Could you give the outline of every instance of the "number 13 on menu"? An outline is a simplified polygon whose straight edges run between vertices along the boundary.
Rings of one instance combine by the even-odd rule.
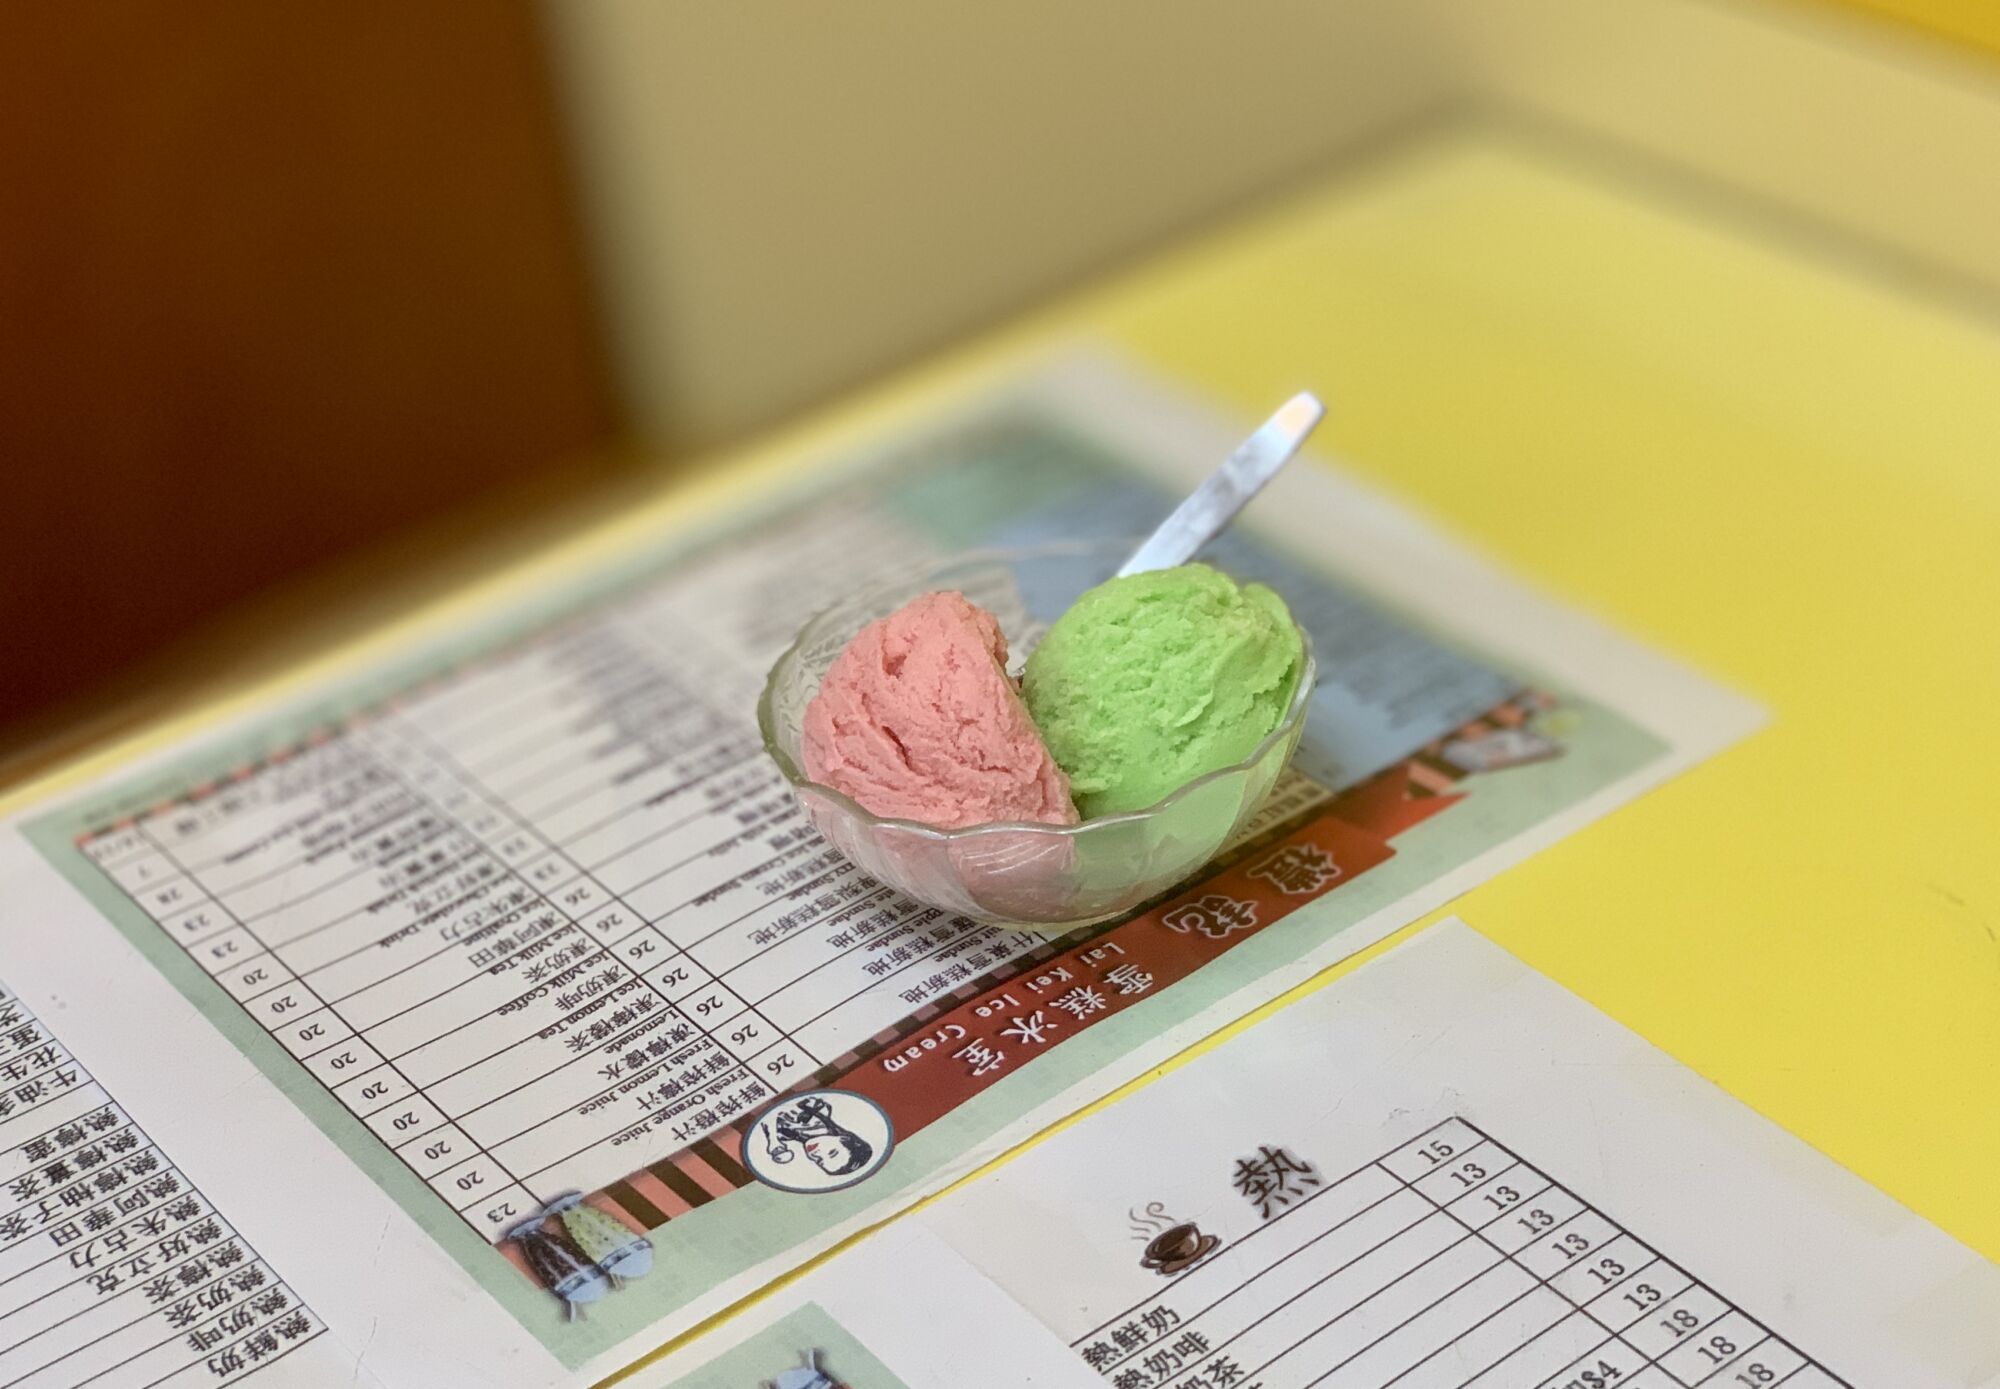
[[[1697,1386],[1789,1386],[1793,1389],[1826,1389],[1848,1385],[1606,1214],[1462,1118],[1454,1118],[1380,1160],[1379,1165],[1465,1231],[1461,1241],[1483,1245],[1488,1270],[1452,1288],[1432,1305],[1441,1307],[1494,1277],[1511,1277],[1521,1290],[1498,1316],[1458,1338],[1460,1344],[1503,1322],[1519,1329],[1491,1367],[1467,1382],[1481,1389],[1532,1383],[1536,1389],[1687,1389]],[[1579,1347],[1580,1353],[1551,1376],[1531,1381],[1519,1377],[1526,1366]]]

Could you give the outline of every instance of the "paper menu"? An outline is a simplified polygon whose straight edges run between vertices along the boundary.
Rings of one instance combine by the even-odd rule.
[[[809,831],[761,753],[748,712],[764,665],[825,588],[937,551],[1138,528],[1235,440],[1176,392],[1097,362],[1068,365],[845,463],[812,489],[742,513],[702,540],[581,578],[569,593],[447,638],[119,773],[0,835],[8,979],[39,1012],[70,1001],[63,1026],[96,1070],[300,1289],[358,1371],[425,1383],[572,1384],[597,1378],[1343,955],[1740,736],[1757,717],[1744,702],[1512,585],[1379,500],[1318,471],[1283,478],[1224,562],[1280,584],[1314,634],[1326,669],[1309,732],[1317,752],[1211,877],[1139,917],[1055,941],[929,912],[861,879]],[[759,1155],[789,1151],[773,1112],[805,1125],[814,1086],[833,1108],[869,1102],[895,1133],[852,1189],[801,1197],[752,1175]],[[1023,600],[1043,618],[1063,594],[1032,591]],[[440,1323],[460,1329],[451,1353],[425,1334]]]
[[[1871,1385],[1924,1389],[2000,1384],[2000,1271],[1458,923],[1429,932],[1019,1158],[917,1216],[1115,1389],[1230,1386],[1563,1389]]]
[[[1850,1386],[1971,1389],[2000,1384],[2000,1271],[1462,925],[1448,922],[813,1270],[686,1350],[635,1375],[633,1389],[726,1389],[769,1382],[811,1357],[831,1382],[908,1387],[1031,1383],[1065,1389],[1740,1389]]]
[[[0,1383],[12,1388],[75,1383],[186,1386],[225,1383],[292,1358],[296,1382],[340,1368],[340,1357],[318,1341],[326,1325],[150,1136],[93,1076],[50,1026],[0,984]]]
[[[679,1352],[643,1367],[620,1383],[633,1389],[968,1389],[1021,1386],[1036,1389],[1101,1389],[1101,1381],[1080,1365],[1066,1347],[967,1260],[915,1220],[899,1220],[768,1297]]]

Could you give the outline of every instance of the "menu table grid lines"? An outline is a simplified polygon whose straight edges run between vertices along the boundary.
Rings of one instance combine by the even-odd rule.
[[[67,1256],[59,1251],[38,1263],[28,1266],[0,1281],[0,1289],[4,1289],[6,1285],[62,1262]],[[172,1237],[171,1233],[158,1236],[146,1243],[138,1246],[127,1246],[120,1251],[125,1257],[135,1258],[152,1250]],[[43,1295],[88,1281],[89,1273],[83,1273],[69,1283],[49,1287]],[[0,1313],[0,1323],[30,1309],[23,1307]],[[157,1155],[157,1150],[149,1146],[145,1151]]]
[[[1349,1223],[1373,1211],[1397,1193],[1392,1192],[1377,1199],[1253,1276],[1243,1285],[1233,1288],[1211,1303],[1186,1315],[1188,1320],[1193,1320],[1213,1310],[1222,1303],[1244,1291],[1247,1283],[1270,1272],[1289,1260],[1303,1254],[1321,1239],[1327,1238]],[[1081,1346],[1106,1333],[1112,1326],[1137,1314],[1146,1304],[1142,1304],[1110,1319],[1082,1337],[1074,1344]],[[1331,1271],[1328,1277],[1338,1273],[1390,1243],[1404,1231],[1400,1229]],[[1140,1352],[1142,1347],[1134,1346],[1125,1356],[1109,1361],[1099,1368],[1105,1372],[1115,1369]],[[1266,1316],[1276,1315],[1288,1302],[1274,1308]],[[1375,1169],[1380,1165],[1372,1163],[1360,1171]],[[1307,1200],[1313,1199],[1333,1188],[1326,1188]]]
[[[223,1346],[214,1358],[226,1364],[232,1356],[241,1362],[243,1350],[256,1338],[256,1333],[250,1333]],[[265,1368],[284,1360],[303,1345],[303,1340],[282,1345],[276,1354],[265,1354],[261,1360],[242,1362],[247,1366],[253,1364],[258,1368]],[[156,1389],[178,1378],[185,1378],[185,1372],[177,1371],[162,1376],[144,1385],[138,1389]]]
[[[106,1191],[104,1200],[87,1206],[73,1205],[73,1219],[86,1223],[86,1227],[97,1227],[103,1222],[93,1214],[112,1207],[111,1191],[128,1180],[153,1170],[167,1159],[152,1143],[143,1143],[138,1149],[120,1161],[105,1167],[102,1171],[119,1174],[121,1180]],[[28,1241],[31,1233],[24,1223],[17,1228],[7,1230],[8,1238],[0,1242],[0,1251]],[[11,1170],[25,1170],[41,1160],[25,1156],[12,1164]],[[115,1132],[101,1141],[107,1148],[117,1141],[117,1133],[130,1133],[142,1139],[135,1127]],[[25,1199],[17,1193],[16,1199]]]
[[[1114,1389],[1719,1389],[1769,1389],[1787,1382],[1837,1389],[1852,1387],[1635,1236],[1602,1209],[1462,1117],[1451,1117],[1340,1178],[1322,1183],[1184,1273],[1165,1289],[1100,1323],[1071,1346]]]
[[[10,1352],[28,1344],[41,1336],[58,1331],[63,1327],[90,1314],[93,1308],[86,1308],[62,1318],[44,1323],[28,1336],[5,1347]],[[105,1338],[146,1322],[153,1314],[149,1311],[143,1310],[129,1320],[100,1333]],[[144,1350],[108,1367],[104,1374],[119,1368],[147,1352],[176,1341],[180,1338],[175,1333],[151,1344]],[[222,1281],[224,1274],[218,1273],[209,1278],[186,1287],[187,1293],[198,1294]],[[0,1383],[0,1389],[24,1382],[24,1378]],[[43,1369],[60,1363],[66,1356],[44,1364]]]
[[[332,1008],[359,999],[373,990],[387,985],[414,972],[434,960],[449,954],[452,948],[449,944],[413,960],[347,991],[338,993],[329,991],[322,996],[326,1004]],[[378,947],[366,946],[300,971],[298,977],[305,980],[366,955]],[[375,1021],[377,1025],[397,1020],[442,996],[437,995],[411,1003],[407,1008],[387,1014]],[[460,1029],[449,1028],[426,1041],[439,1040]],[[525,946],[506,958],[510,961],[531,948]]]
[[[553,1158],[542,1167],[525,1172],[522,1176],[524,1181],[531,1181],[549,1172],[560,1170],[562,1164],[577,1157],[582,1153],[590,1151],[590,1146],[561,1154]]]
[[[467,1074],[490,1061],[503,1057],[510,1051],[533,1044],[530,1038],[492,1055],[475,1059],[431,1079],[428,1084],[437,1086]],[[504,1099],[561,1070],[566,1063],[560,1062],[525,1078],[511,1088],[498,1092],[488,1104]],[[642,1022],[608,1039],[607,1045],[614,1046],[629,1042],[644,1031],[646,1024]],[[397,1055],[410,1056],[440,1041],[446,1040],[461,1029],[454,1029]],[[604,958],[609,952],[600,952],[583,958],[583,964]],[[468,1117],[487,1106],[482,1105],[466,1112]]]
[[[398,1063],[403,1056],[374,1049],[371,1054],[379,1065],[363,1071],[361,1075],[373,1075],[382,1070],[402,1086],[401,1090],[380,1081],[362,1089],[363,1103],[373,1100],[377,1101],[371,1108],[361,1109],[350,1101],[349,1106],[365,1123],[403,1103],[413,1093],[423,1093]],[[361,995],[411,973],[436,956],[427,956],[380,977],[364,987],[336,1000],[321,995],[306,981],[311,975],[334,967],[339,961],[329,961],[314,969],[291,975],[292,981],[318,1009],[308,1009],[306,1016],[323,1009],[341,1020],[343,1025],[352,1028],[351,1020],[341,1016],[337,1003],[350,1003]],[[488,1144],[478,1154],[513,1185],[521,1186],[520,1179]],[[405,787],[417,802],[418,811],[427,808],[442,820],[445,816],[443,809],[421,791]],[[321,891],[333,890],[355,877],[366,873],[370,865],[365,864],[352,874],[341,875],[322,887]],[[162,855],[171,865],[175,862],[173,854],[162,845],[150,828],[142,824],[141,832],[158,847]],[[245,922],[238,920],[237,925],[268,953],[270,948]],[[340,1045],[337,1040],[300,1058],[304,1062],[309,1062],[322,1053]],[[391,768],[378,768],[386,784],[393,784],[397,774]],[[287,988],[282,979],[272,985],[270,994]],[[404,1014],[398,1013],[377,1021],[377,1025],[395,1020]],[[424,999],[403,1012],[410,1012],[435,999]],[[227,906],[218,902],[221,911],[235,919]],[[328,929],[339,925],[346,917],[327,924]],[[382,1086],[380,1094],[369,1094],[376,1084]],[[252,1003],[267,995],[257,995],[244,1002]],[[295,947],[303,937],[298,937],[287,943]],[[361,759],[365,762],[375,760],[364,752]],[[272,908],[272,915],[283,910],[282,906]],[[402,1115],[391,1121],[392,1130]],[[420,1117],[417,1123],[405,1127],[414,1128],[421,1125]]]
[[[1536,1293],[1538,1286],[1530,1286],[1465,1330],[1468,1336],[1498,1321],[1504,1314],[1517,1307]],[[1420,1360],[1381,1385],[1379,1389],[1393,1389],[1451,1350],[1450,1343],[1438,1346]],[[1497,1358],[1481,1366],[1468,1377],[1455,1382],[1451,1389],[1463,1389],[1487,1375],[1530,1343],[1506,1351]]]
[[[1290,1210],[1293,1214],[1327,1198],[1363,1173],[1378,1170],[1400,1182],[1378,1159],[1365,1164],[1345,1177],[1324,1185],[1300,1199]],[[1316,1235],[1310,1241],[1278,1259],[1252,1276],[1252,1281],[1301,1253],[1313,1243],[1325,1238],[1391,1198],[1396,1192],[1390,1191]],[[1136,1316],[1158,1299],[1149,1297],[1122,1310],[1084,1333],[1074,1344],[1083,1345],[1108,1332],[1115,1325]],[[1248,1279],[1193,1315],[1199,1315],[1242,1291],[1247,1284]],[[1273,1227],[1267,1224],[1236,1241],[1236,1249]],[[1417,1142],[1454,1121],[1445,1119],[1410,1142]]]
[[[201,881],[203,875],[227,866],[230,855],[224,855],[204,863],[183,863],[167,848],[150,835],[142,825],[141,830],[168,861],[192,880]],[[422,807],[402,803],[372,822],[354,826],[354,834],[363,838],[376,834],[418,813]],[[233,885],[238,892],[264,886],[292,871],[290,865],[282,865]],[[246,927],[282,914],[288,905],[281,901],[264,910],[243,915],[239,923]],[[338,887],[348,880],[365,875],[369,870],[368,865],[359,865],[350,873],[329,883],[327,887]],[[349,918],[342,917],[316,928],[314,933],[337,925]]]
[[[414,745],[475,796],[506,818],[499,831],[540,845],[543,864],[554,862],[568,868],[569,874],[556,873],[540,891],[542,901],[567,927],[587,934],[600,948],[576,958],[572,969],[607,965],[620,947],[649,926],[621,897],[608,893],[553,841],[534,827],[516,809],[486,787],[410,718],[392,714],[387,718],[410,736]],[[596,1139],[564,1151],[537,1167],[519,1171],[499,1159],[498,1150],[546,1127],[552,1120],[536,1116],[516,1129],[487,1135],[478,1146],[511,1183],[529,1193],[529,1182],[595,1147]],[[532,1077],[517,1081],[453,1117],[462,1126],[573,1065],[569,1059],[559,1059],[555,1065]],[[615,972],[641,984],[669,1016],[675,1011],[671,999],[654,981],[619,958]],[[623,1081],[613,1076],[608,1083],[580,1096],[568,1096],[572,1108],[587,1108],[618,1090]],[[430,1082],[431,1088],[505,1055],[511,1047],[479,1058]],[[604,1044],[608,1048],[651,1025],[643,1018]],[[452,817],[453,811],[421,790],[441,816]],[[743,1063],[739,1062],[716,1079],[732,1076]],[[474,841],[491,854],[483,838],[475,834]],[[523,1037],[514,1047],[529,1045],[534,1039]],[[626,919],[612,914],[616,910],[632,914]],[[620,924],[628,928],[605,939]]]
[[[884,984],[911,970],[933,962],[956,949],[963,943],[954,939],[934,946],[888,972],[871,979],[867,986],[850,995],[837,999],[819,1012],[804,1019],[797,1027],[799,1031],[831,1015],[871,988]],[[914,909],[897,919],[909,920],[930,910],[913,905]],[[784,988],[790,988],[808,976],[802,976],[800,980],[789,982]],[[766,997],[775,998],[775,993]]]
[[[704,818],[707,812],[696,811],[670,823],[584,867],[581,871],[595,873],[671,835]],[[678,794],[702,786],[727,772],[730,768],[721,768],[665,789],[661,794],[665,796]],[[623,818],[622,814],[613,814],[578,831],[577,837],[585,837]],[[552,813],[573,802],[564,802],[543,813]],[[633,884],[634,888],[644,886],[649,879]],[[579,793],[578,799],[586,798],[590,792]]]
[[[700,852],[691,855],[673,867],[646,879],[627,891],[636,891],[668,876],[673,872],[727,848],[737,847],[752,836],[752,831],[746,830],[731,834]],[[718,892],[736,884],[741,880],[734,875],[654,914],[651,921],[655,924],[698,905]],[[773,863],[783,863],[820,847],[812,843],[795,843],[779,854]],[[700,944],[722,932],[712,931],[692,943]],[[736,919],[735,924],[757,913],[752,911]],[[783,819],[795,818],[788,815]]]
[[[1031,952],[1039,941],[911,905],[832,858],[747,730],[728,720],[738,673],[686,664],[693,637],[661,627],[672,599],[655,592],[349,719],[318,738],[83,841],[84,852],[397,1159],[489,1241],[566,1191],[600,1189],[718,1130],[966,977]],[[669,1142],[626,1149],[650,1128]]]
[[[0,1271],[0,1389],[145,1389],[162,1383],[219,1383],[258,1369],[325,1331],[322,1322],[24,1003],[0,986]]]
[[[1669,1312],[1678,1304],[1702,1292],[1714,1293],[1670,1260],[1647,1248],[1645,1263],[1608,1270],[1600,1267],[1584,1269],[1596,1282],[1579,1281],[1589,1295],[1582,1298],[1556,1281],[1558,1276],[1582,1265],[1556,1264],[1552,1273],[1543,1273],[1520,1258],[1527,1244],[1507,1251],[1484,1234],[1486,1229],[1502,1217],[1497,1215],[1477,1228],[1482,1240],[1536,1278],[1538,1285],[1551,1291],[1607,1335],[1589,1354],[1595,1354],[1607,1346],[1628,1347],[1644,1356],[1639,1369],[1663,1367],[1677,1385],[1692,1386],[1709,1383],[1768,1344],[1778,1345],[1803,1360],[1802,1353],[1767,1329],[1754,1323],[1756,1339],[1739,1344],[1731,1339],[1725,1348],[1685,1340],[1699,1328],[1692,1328],[1658,1351],[1648,1353],[1630,1345],[1620,1333],[1621,1328],[1604,1320],[1594,1309],[1603,1296],[1636,1280],[1651,1268],[1665,1268],[1690,1283],[1660,1308]],[[1594,1214],[1605,1221],[1616,1234],[1611,1240],[1598,1239],[1589,1250],[1577,1250],[1566,1257],[1582,1257],[1593,1250],[1614,1248],[1623,1240],[1637,1244],[1627,1229],[1560,1182],[1550,1178],[1545,1189],[1568,1197],[1580,1206],[1569,1218],[1536,1234],[1535,1241],[1547,1241],[1572,1224]],[[1511,1164],[1482,1180],[1480,1186],[1496,1184],[1507,1172],[1528,1165],[1469,1121],[1459,1119],[1464,1128],[1478,1136],[1479,1142],[1459,1157],[1490,1147],[1507,1154]],[[1661,1361],[1691,1345],[1702,1353],[1702,1357],[1683,1357],[1681,1367],[1661,1366]],[[1462,1221],[1464,1217],[1429,1192],[1422,1192],[1433,1204]],[[1723,1298],[1724,1316],[1748,1317],[1732,1303]],[[1716,1325],[1725,1318],[1712,1313],[1701,1319],[1703,1328]],[[1802,1364],[1783,1371],[1787,1379],[1809,1365]],[[1744,1384],[1774,1384],[1776,1379],[1744,1380]],[[1420,1188],[1398,1172],[1399,1179],[1414,1192]]]
[[[1279,1303],[1249,1322],[1237,1333],[1238,1337],[1254,1329],[1265,1322],[1273,1321],[1287,1308],[1294,1305],[1302,1299],[1308,1296],[1314,1291],[1329,1280],[1354,1267],[1370,1256],[1383,1249],[1388,1247],[1405,1234],[1416,1224],[1433,1217],[1427,1215],[1422,1216],[1391,1233],[1375,1244],[1361,1251],[1345,1262],[1333,1268],[1302,1290],[1283,1302]],[[1312,1246],[1319,1238],[1323,1238],[1334,1233],[1344,1225],[1379,1206],[1390,1197],[1386,1196],[1379,1199],[1353,1216],[1349,1217],[1349,1221],[1344,1221],[1317,1237],[1306,1245],[1279,1260],[1280,1264],[1304,1252]],[[1215,1303],[1193,1314],[1189,1319],[1190,1320],[1212,1310],[1223,1301],[1243,1290],[1238,1288],[1225,1295]],[[1143,1347],[1135,1347],[1127,1356],[1117,1361],[1111,1362],[1103,1368],[1107,1372],[1121,1364],[1126,1360],[1140,1353]],[[1446,1251],[1471,1242],[1473,1236],[1469,1233],[1455,1239],[1450,1245],[1446,1246]],[[1236,1338],[1230,1340],[1212,1344],[1209,1349],[1218,1351],[1227,1350]],[[1372,1163],[1359,1171],[1367,1171],[1379,1168],[1379,1164]],[[1304,1339],[1310,1339],[1310,1335],[1288,1348],[1295,1349],[1297,1344],[1303,1343]],[[1280,1352],[1279,1356],[1273,1356],[1273,1360],[1280,1358],[1285,1352]],[[1392,1280],[1391,1287],[1396,1282],[1401,1282],[1400,1278]],[[1387,1287],[1377,1290],[1377,1292],[1386,1291]],[[1160,1381],[1164,1385],[1172,1381]],[[1319,1329],[1324,1330],[1324,1325]],[[1267,1268],[1264,1272],[1270,1272]],[[1407,1273],[1401,1277],[1407,1277]],[[1086,1341],[1091,1338],[1085,1337]]]
[[[692,939],[685,948],[692,950],[726,934],[750,918],[769,909],[769,902],[761,902],[705,933]],[[855,876],[858,871],[843,858],[831,865],[818,876],[803,883],[787,897],[803,894],[838,878]],[[806,843],[793,846],[781,854],[775,862],[787,862],[820,846]],[[885,888],[870,894],[870,900],[878,900],[884,896],[894,896],[893,890]]]
[[[1468,1329],[1468,1333],[1490,1322],[1502,1312],[1542,1290],[1552,1293],[1575,1313],[1589,1319],[1593,1327],[1604,1334],[1584,1352],[1584,1358],[1599,1354],[1617,1340],[1615,1330],[1601,1323],[1586,1310],[1586,1305],[1513,1257],[1512,1253],[1495,1242],[1486,1232],[1489,1221],[1469,1228],[1474,1236],[1501,1258],[1528,1273],[1534,1281],[1510,1303]],[[1557,1321],[1528,1339],[1508,1348],[1500,1355],[1453,1385],[1451,1389],[1465,1389],[1496,1370],[1507,1361],[1529,1350],[1543,1337],[1552,1334],[1563,1322]],[[1579,1201],[1579,1209],[1563,1220],[1544,1229],[1537,1237],[1543,1239],[1560,1238],[1569,1227],[1591,1212]],[[1426,1193],[1419,1192],[1415,1184],[1391,1170],[1405,1189],[1426,1197],[1436,1209],[1465,1224],[1464,1218]],[[1509,1154],[1507,1164],[1491,1173],[1487,1180],[1497,1183],[1503,1177],[1526,1168],[1526,1164]],[[1493,1141],[1482,1134],[1480,1141],[1457,1155],[1463,1160],[1490,1150],[1503,1151]],[[1530,1199],[1547,1191],[1568,1191],[1550,1180],[1539,1191],[1527,1193],[1524,1199]],[[1451,1349],[1450,1344],[1438,1346],[1420,1365]],[[1397,1377],[1403,1379],[1418,1367],[1414,1366]]]
[[[587,931],[602,947],[602,953],[608,956],[654,923],[642,919],[620,895],[607,892],[554,841],[538,830],[503,799],[488,791],[484,794],[514,821],[513,832],[539,842],[551,857],[569,865],[574,875],[550,887],[543,895],[569,924]],[[581,880],[588,888],[604,892],[607,907],[631,914],[631,918],[622,922],[629,929],[608,939],[584,924],[587,918],[601,922],[599,929],[608,932],[616,929],[611,923],[617,920],[601,907],[580,919],[567,905],[553,901],[553,894]],[[451,754],[407,719],[402,721],[438,761],[456,773],[476,794],[484,790],[477,779],[465,771]],[[663,1006],[672,1009],[672,999],[649,977],[640,973],[639,978]],[[586,898],[584,906],[596,905]]]
[[[1391,1338],[1484,1277],[1487,1270],[1482,1269],[1414,1311],[1328,1368],[1314,1379],[1306,1382],[1302,1389],[1309,1389],[1323,1383],[1370,1351],[1389,1342]],[[1363,1307],[1374,1298],[1385,1295],[1415,1276],[1421,1270],[1412,1270],[1390,1281],[1361,1303],[1323,1324],[1283,1349],[1249,1373],[1254,1377]],[[1468,1234],[1447,1247],[1445,1253],[1471,1242],[1474,1237]]]
[[[1226,539],[1216,563],[1280,594],[1331,661],[1311,700],[1301,757],[1249,828],[1172,892],[1098,931],[1048,938],[919,907],[841,863],[764,749],[753,711],[769,670],[826,598],[940,565],[1024,647],[1116,558],[1087,540],[1170,507],[1232,439],[1177,389],[1083,362],[942,412],[905,441],[863,440],[819,482],[630,546],[307,682],[280,700],[96,773],[19,818],[29,997],[108,1008],[76,1036],[135,1075],[184,1083],[143,1110],[214,1158],[218,1197],[274,1231],[335,1331],[290,1370],[366,1368],[391,1378],[603,1378],[972,1160],[1153,1066],[1176,1035],[1197,1035],[1387,933],[1462,882],[1482,879],[1721,746],[1755,722],[1748,705],[1534,599],[1333,475],[1302,477],[1299,505]],[[1407,1194],[1291,1267],[1318,1275],[1422,1201]],[[762,1163],[786,1161],[807,1186],[848,1177],[854,1193],[824,1203],[773,1196]],[[812,1105],[776,1122],[809,1089],[838,1089],[875,1105],[868,1114],[838,1098],[815,1143]],[[429,1333],[444,1311],[483,1328],[461,1357]],[[1354,532],[1334,567],[1315,515]],[[1492,1251],[1471,1239],[1446,1255],[1457,1269]],[[151,1035],[170,1017],[185,1067]],[[991,565],[993,551],[1041,553],[1034,565]],[[1440,1216],[1417,1237],[1443,1243],[1457,1224]],[[100,963],[65,945],[108,941]],[[781,691],[790,717],[811,690]]]
[[[1365,1250],[1354,1258],[1332,1270],[1316,1283],[1307,1287],[1292,1298],[1278,1304],[1249,1322],[1231,1339],[1211,1344],[1207,1349],[1215,1351],[1227,1351],[1242,1335],[1254,1330],[1267,1322],[1274,1322],[1285,1309],[1292,1306],[1315,1290],[1319,1285],[1358,1264],[1365,1258],[1390,1245],[1406,1231],[1408,1226]],[[1126,1361],[1141,1354],[1144,1350],[1144,1346],[1136,1347],[1123,1359],[1112,1362],[1104,1367],[1104,1371],[1108,1373],[1111,1369],[1115,1369]],[[1284,1354],[1318,1333],[1316,1330],[1284,1350],[1256,1370],[1250,1373],[1257,1373]],[[1469,1242],[1470,1236],[1465,1236],[1455,1241],[1452,1247]],[[1173,1380],[1163,1380],[1157,1382],[1163,1386],[1173,1383]],[[1323,1330],[1332,1323],[1325,1323],[1318,1330]],[[1391,1287],[1394,1282],[1400,1282],[1400,1278],[1392,1281]],[[1378,1291],[1387,1291],[1386,1287]],[[1149,1386],[1154,1382],[1148,1381]],[[1200,1312],[1194,1315],[1199,1316]]]
[[[868,910],[886,902],[895,903],[897,911],[905,918],[924,908],[910,899],[899,899],[895,888],[880,886],[825,917],[827,924],[838,924],[867,914]],[[784,941],[781,937],[753,950],[738,963],[724,970],[719,977],[725,977],[756,962],[760,958],[783,946]],[[785,988],[802,982],[818,971],[838,963],[838,957],[832,957],[787,981]],[[852,876],[852,872],[835,869],[807,886],[817,886],[834,877]]]

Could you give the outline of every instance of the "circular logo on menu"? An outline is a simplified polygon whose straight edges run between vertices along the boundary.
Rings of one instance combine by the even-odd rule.
[[[756,1179],[780,1191],[814,1194],[849,1188],[877,1172],[886,1163],[894,1144],[893,1126],[886,1112],[873,1100],[847,1091],[828,1089],[785,1098],[764,1111],[745,1134],[742,1149],[745,1166]]]

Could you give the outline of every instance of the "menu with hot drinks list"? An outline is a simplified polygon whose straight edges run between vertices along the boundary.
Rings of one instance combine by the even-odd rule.
[[[634,1389],[736,1389],[810,1361],[835,1382],[1032,1384],[1061,1389],[1981,1389],[2000,1384],[2000,1270],[1457,922],[1448,922],[1322,989],[773,1293],[727,1328],[637,1378]]]
[[[88,1070],[51,1029],[0,983],[0,1384],[21,1389],[86,1384],[111,1389],[197,1386],[239,1380],[277,1364],[322,1333],[324,1324]]]

